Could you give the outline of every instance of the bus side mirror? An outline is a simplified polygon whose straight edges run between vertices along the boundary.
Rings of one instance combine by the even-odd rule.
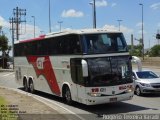
[[[132,76],[133,80],[137,80],[135,76]]]
[[[82,65],[82,71],[83,77],[88,77],[88,66],[87,61],[82,59],[81,63]]]
[[[135,80],[135,76],[132,76],[133,80]]]

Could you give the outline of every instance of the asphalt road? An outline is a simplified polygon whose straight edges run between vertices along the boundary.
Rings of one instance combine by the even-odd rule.
[[[77,103],[75,103],[71,106],[69,106],[63,103],[63,102],[60,98],[50,95],[41,92],[37,92],[36,95],[43,97],[48,100],[51,101],[52,101],[57,104],[63,108],[67,110],[71,113],[77,114],[80,118],[89,119],[103,119],[104,115],[121,114],[143,114],[158,114],[160,113],[160,94],[151,94],[145,95],[140,97],[135,95],[132,100],[114,103],[104,104],[102,105],[88,106]],[[12,72],[0,72],[0,86],[3,86],[13,88],[19,88],[22,86],[17,85],[14,80],[14,73]],[[160,75],[160,70],[152,68],[153,71]],[[159,114],[159,119],[160,119],[160,115]]]

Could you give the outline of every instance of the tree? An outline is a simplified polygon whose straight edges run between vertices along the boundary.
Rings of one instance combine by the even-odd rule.
[[[8,51],[8,39],[5,35],[1,35],[0,38],[0,51],[2,51],[2,53],[6,51],[7,49]]]
[[[131,45],[128,45],[128,49],[129,49],[131,55],[136,56],[140,56],[138,57],[142,56],[142,45],[135,45],[133,46],[133,50],[131,52]]]
[[[151,57],[155,57],[160,56],[160,45],[156,45],[152,47],[150,51],[150,55]]]
[[[8,38],[4,35],[0,35],[0,50],[2,53],[2,59],[0,65],[1,63],[2,68],[7,68],[7,60],[9,53],[10,49],[11,49],[8,45]],[[5,51],[9,50],[8,51],[8,52]]]

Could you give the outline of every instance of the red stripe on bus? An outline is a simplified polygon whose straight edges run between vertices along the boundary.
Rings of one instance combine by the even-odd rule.
[[[27,59],[30,64],[32,64],[35,70],[37,77],[40,77],[38,76],[43,75],[47,81],[50,87],[51,91],[57,95],[61,96],[60,95],[60,89],[57,82],[54,71],[52,67],[51,60],[50,62],[49,56],[40,57],[34,56],[28,56]],[[40,64],[36,62],[38,62],[37,59],[39,58],[44,58],[43,67],[42,69],[38,68],[38,64]]]
[[[34,41],[40,40],[44,40],[45,36],[46,35],[42,35],[36,38],[28,39],[29,40],[18,41],[21,43]]]

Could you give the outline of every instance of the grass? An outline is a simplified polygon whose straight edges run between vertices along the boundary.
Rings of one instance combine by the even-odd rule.
[[[0,120],[2,119],[9,120],[17,120],[17,119],[16,115],[17,116],[14,112],[13,114],[9,109],[8,104],[7,106],[7,101],[2,97],[0,95]]]
[[[0,96],[0,106],[6,104],[6,102],[4,98]],[[0,110],[1,112],[1,108]]]

